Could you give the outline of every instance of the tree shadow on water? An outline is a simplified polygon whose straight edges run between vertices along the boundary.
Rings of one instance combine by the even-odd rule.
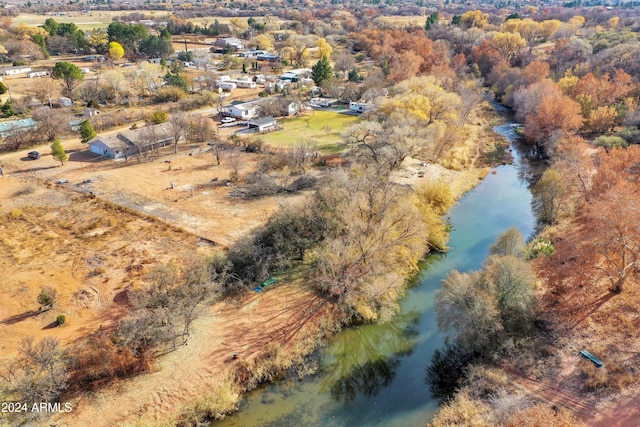
[[[442,402],[447,400],[453,396],[459,387],[461,382],[466,376],[466,367],[474,360],[474,354],[464,350],[458,345],[446,342],[441,349],[435,350],[430,363],[426,368],[426,373],[425,382],[429,385],[432,397],[438,399]]]
[[[373,325],[367,325],[343,331],[330,346],[323,370],[328,373],[322,383],[322,390],[329,390],[330,394],[334,400],[346,403],[353,401],[360,392],[369,397],[375,395],[391,383],[394,378],[402,356],[409,356],[417,343],[418,333],[414,326],[420,313],[414,312],[405,314],[399,315],[390,321]]]

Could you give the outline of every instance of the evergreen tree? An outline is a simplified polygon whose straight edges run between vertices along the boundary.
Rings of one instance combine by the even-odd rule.
[[[320,85],[324,81],[330,80],[333,76],[333,72],[329,63],[328,59],[325,54],[312,68],[312,78],[317,85]]]
[[[54,139],[50,147],[51,147],[51,151],[52,155],[53,158],[60,161],[62,166],[64,163],[68,158],[68,156],[65,151],[64,148],[61,143],[59,139]]]
[[[11,100],[7,99],[4,104],[0,106],[0,111],[6,116],[12,116],[17,114],[17,112],[13,106]]]
[[[81,141],[82,143],[86,143],[92,139],[97,135],[89,119],[83,121],[80,125],[80,129],[79,130],[81,137]]]
[[[360,82],[364,79],[363,78],[359,73],[356,67],[354,66],[352,70],[348,73],[348,81],[353,82]]]
[[[434,25],[438,23],[439,17],[439,16],[437,12],[433,12],[427,19],[425,26],[425,30],[430,30]]]

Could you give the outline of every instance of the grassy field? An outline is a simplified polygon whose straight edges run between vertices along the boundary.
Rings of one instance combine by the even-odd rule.
[[[87,13],[75,12],[68,12],[68,14],[63,16],[56,16],[53,14],[42,15],[38,14],[22,13],[11,20],[14,25],[22,23],[31,26],[38,26],[43,25],[46,19],[51,18],[60,23],[64,23],[73,22],[81,29],[85,31],[100,28],[106,28],[112,21],[114,16],[120,16],[135,12],[142,13],[156,20],[166,20],[168,11],[159,11],[140,10],[136,11],[91,11]],[[190,19],[188,20],[198,25],[204,25],[211,24],[216,20],[222,24],[229,24],[233,17],[226,17],[207,16]],[[273,23],[280,24],[286,21],[271,18]],[[265,20],[261,18],[257,18],[260,23]]]
[[[422,27],[426,24],[426,16],[413,15],[411,16],[385,16],[377,18],[376,21],[384,23],[388,25],[399,27],[415,26]]]
[[[105,12],[96,12],[89,14],[85,14],[77,12],[71,12],[67,15],[61,16],[30,14],[22,14],[12,19],[13,26],[22,23],[31,26],[38,26],[43,25],[47,18],[51,18],[60,23],[75,23],[82,31],[92,30],[96,28],[106,28],[112,21],[113,13]]]
[[[329,111],[315,111],[308,116],[297,118],[288,118],[279,120],[279,124],[283,127],[283,130],[273,132],[260,136],[265,144],[281,148],[291,148],[301,139],[307,138],[316,142],[320,151],[327,152],[333,152],[341,150],[338,145],[343,139],[341,133],[350,125],[358,121],[358,117]]]

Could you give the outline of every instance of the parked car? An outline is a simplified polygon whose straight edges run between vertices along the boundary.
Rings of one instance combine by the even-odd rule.
[[[40,159],[41,156],[39,152],[35,151],[32,151],[28,153],[28,158],[35,160]]]
[[[226,123],[231,123],[236,121],[236,119],[231,117],[226,117],[221,120],[221,123],[228,124]]]
[[[55,180],[55,184],[61,185],[63,184],[67,184],[69,181],[66,179],[60,179],[56,181]]]

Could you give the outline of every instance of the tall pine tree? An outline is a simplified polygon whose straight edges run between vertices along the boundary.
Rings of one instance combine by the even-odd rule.
[[[81,141],[82,143],[86,143],[92,139],[97,135],[89,119],[83,121],[80,125],[79,131],[81,136]]]
[[[330,80],[333,76],[333,72],[330,64],[327,57],[323,56],[312,68],[312,78],[317,85],[320,85],[324,81]]]

